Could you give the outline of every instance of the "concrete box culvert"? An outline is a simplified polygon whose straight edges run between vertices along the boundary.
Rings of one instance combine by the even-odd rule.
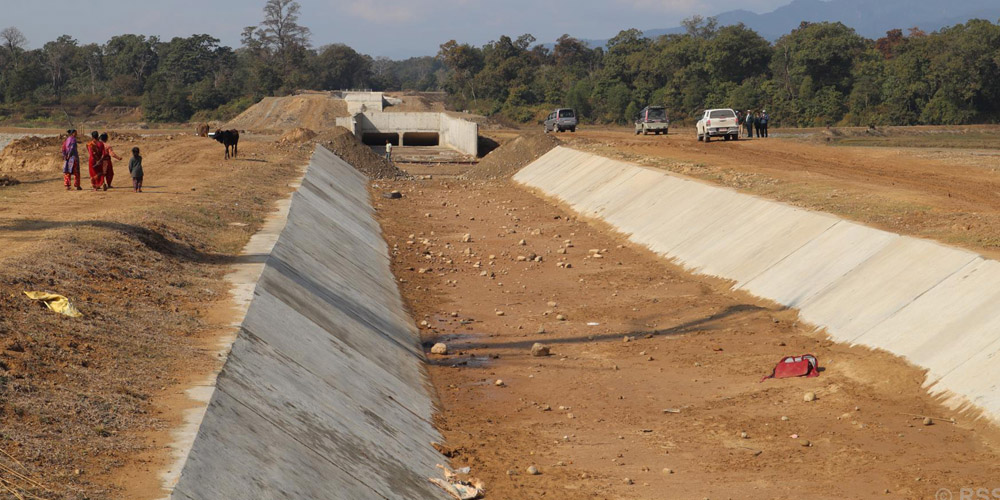
[[[300,188],[293,198],[286,226],[267,261],[232,352],[218,378],[216,389],[172,497],[178,499],[254,498],[445,499],[446,495],[426,480],[440,474],[435,465],[444,460],[429,444],[442,439],[431,423],[433,407],[416,328],[406,313],[389,266],[388,250],[370,204],[366,177],[321,146],[316,152]]]
[[[403,134],[402,143],[405,146],[440,146],[440,135],[435,132],[409,132]]]
[[[671,174],[558,146],[516,174],[514,180],[566,203],[579,213],[604,220],[636,242],[694,271],[733,280],[736,287],[800,311],[801,318],[826,330],[834,340],[884,349],[928,370],[925,385],[957,410],[971,404],[1000,423],[1000,295],[992,284],[1000,280],[1000,264],[967,251],[916,238],[902,236]]]
[[[336,123],[349,129],[367,145],[384,145],[387,138],[395,145],[411,146],[446,146],[473,157],[478,156],[479,147],[478,124],[450,116],[444,113],[400,112],[386,113],[367,112],[355,114],[352,118],[339,118]]]
[[[363,144],[370,146],[383,146],[388,142],[395,146],[399,146],[401,144],[400,139],[400,134],[396,133],[365,132],[360,136]]]

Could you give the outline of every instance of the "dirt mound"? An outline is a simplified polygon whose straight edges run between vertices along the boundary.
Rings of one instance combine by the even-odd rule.
[[[61,171],[63,162],[61,148],[65,136],[26,136],[11,142],[0,154],[0,172],[9,173],[32,173]],[[142,137],[138,134],[117,132],[109,132],[109,143],[120,155],[131,148],[122,148],[121,144],[136,143],[141,141]],[[78,138],[79,143],[78,147],[82,163],[87,163],[87,156],[86,143],[90,141],[90,137],[82,134]]]
[[[221,128],[247,130],[286,130],[303,127],[315,130],[335,128],[337,118],[349,116],[346,103],[327,94],[301,94],[287,97],[268,97],[248,109],[226,124]]]
[[[558,143],[553,137],[539,133],[530,133],[521,135],[506,143],[487,155],[483,159],[474,169],[469,171],[464,177],[468,179],[481,180],[508,178],[555,147]]]
[[[371,179],[381,179],[402,178],[409,177],[406,173],[372,151],[372,149],[362,143],[348,130],[342,127],[338,127],[317,137],[316,141],[352,165]]]
[[[385,107],[384,111],[388,113],[397,112],[442,112],[446,111],[443,94],[431,93],[408,92],[401,94],[398,93],[386,94],[390,101],[390,105]]]
[[[61,147],[63,138],[59,137],[26,136],[11,142],[0,154],[0,172],[31,172],[54,171],[60,168],[62,163]]]
[[[279,142],[286,143],[290,143],[299,144],[307,142],[311,140],[317,136],[317,133],[307,128],[303,128],[299,127],[291,130],[282,135]]]
[[[139,135],[134,133],[120,132],[108,132],[109,136],[109,142],[112,147],[114,147],[116,142],[128,142],[128,143],[141,141],[142,137]]]

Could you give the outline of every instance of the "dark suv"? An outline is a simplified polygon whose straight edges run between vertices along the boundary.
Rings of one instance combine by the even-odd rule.
[[[574,110],[570,108],[559,108],[549,114],[544,123],[544,129],[545,133],[554,132],[562,132],[567,130],[574,133],[578,123],[578,121]]]

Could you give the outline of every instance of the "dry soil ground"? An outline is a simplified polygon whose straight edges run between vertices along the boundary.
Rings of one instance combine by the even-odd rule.
[[[114,189],[104,192],[63,190],[60,168],[44,151],[27,155],[23,172],[12,172],[23,184],[0,189],[0,420],[0,465],[0,497],[15,497],[13,491],[45,498],[161,498],[159,473],[169,459],[169,430],[181,422],[183,411],[191,406],[182,391],[218,367],[216,339],[230,331],[229,297],[222,277],[278,198],[289,195],[288,182],[296,177],[309,152],[297,146],[278,147],[269,139],[244,138],[241,159],[224,162],[222,146],[206,138],[163,134],[115,144],[121,154],[135,145],[142,147],[146,177],[143,194],[132,193],[126,162],[118,162]],[[27,300],[24,290],[47,290],[69,296],[85,315],[80,320],[59,316]]]
[[[422,328],[425,349],[444,341],[451,354],[431,357],[430,374],[441,401],[438,424],[453,451],[453,466],[472,466],[472,475],[485,480],[489,498],[831,498],[933,498],[939,488],[1000,487],[1000,444],[996,428],[967,415],[954,415],[920,388],[924,373],[889,355],[837,344],[797,321],[796,313],[730,290],[726,283],[686,273],[595,222],[581,220],[542,197],[504,181],[482,183],[451,178],[453,168],[428,180],[376,183],[375,193],[398,188],[405,197],[376,202],[405,298]],[[993,170],[965,164],[948,165],[957,175],[942,174],[943,164],[906,151],[847,148],[778,140],[701,145],[686,137],[635,137],[623,131],[600,130],[562,136],[580,146],[670,168],[811,207],[844,212],[888,228],[926,235],[927,226],[905,223],[878,211],[918,200],[938,217],[957,217],[955,210],[984,211],[1000,205],[986,197]],[[759,382],[782,356],[805,353],[817,354],[825,371],[818,378]],[[536,341],[551,347],[551,357],[532,357],[529,350]],[[929,427],[915,414],[937,417]],[[433,173],[433,168],[419,165],[417,174]],[[804,402],[806,392],[815,392],[817,401]],[[958,158],[970,157],[965,151],[948,151]],[[525,472],[533,464],[541,475]]]

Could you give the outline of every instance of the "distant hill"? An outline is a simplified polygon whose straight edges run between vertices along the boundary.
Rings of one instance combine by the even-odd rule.
[[[855,29],[861,35],[873,39],[883,37],[886,31],[897,28],[905,30],[914,26],[929,32],[978,18],[996,22],[1000,19],[1000,0],[963,0],[953,1],[931,0],[794,0],[790,3],[769,13],[759,14],[745,10],[728,11],[716,16],[720,26],[734,25],[741,22],[769,40],[774,41],[798,27],[802,21],[817,22],[827,21],[840,22]],[[651,29],[644,32],[645,37],[655,38],[667,34],[685,33],[683,26],[665,29]],[[593,47],[604,46],[608,40],[584,40]]]

